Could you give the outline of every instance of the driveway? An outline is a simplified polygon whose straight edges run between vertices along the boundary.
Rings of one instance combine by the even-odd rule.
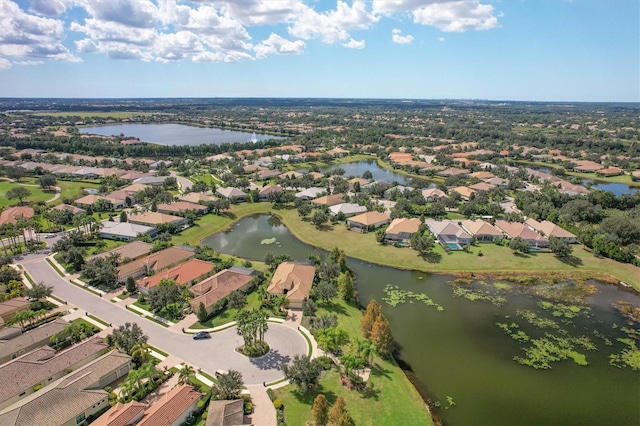
[[[193,186],[193,182],[190,180],[184,177],[178,175],[176,171],[171,171],[170,174],[173,177],[175,177],[179,185],[180,191],[182,193],[184,193],[186,189],[190,188]]]
[[[292,360],[295,354],[307,354],[307,343],[303,336],[296,330],[281,324],[269,323],[269,329],[265,337],[271,348],[268,354],[259,358],[251,359],[235,352],[235,348],[242,344],[242,340],[234,327],[213,334],[211,339],[193,341],[192,336],[174,332],[151,321],[146,320],[124,308],[69,283],[57,274],[41,255],[26,255],[21,263],[36,282],[43,282],[54,287],[53,293],[70,304],[79,307],[117,327],[127,322],[137,323],[149,338],[149,343],[211,374],[220,369],[227,370],[232,369],[240,371],[243,375],[245,384],[260,384],[277,380],[283,377],[281,366]]]

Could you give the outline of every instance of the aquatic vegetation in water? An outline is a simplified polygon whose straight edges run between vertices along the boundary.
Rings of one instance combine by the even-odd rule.
[[[263,239],[260,244],[263,245],[269,245],[277,242],[277,238],[273,237],[274,238]]]
[[[559,325],[553,320],[538,316],[536,313],[530,310],[517,310],[516,314],[517,316],[526,320],[531,324],[538,328],[549,328],[558,329]]]
[[[620,353],[616,354],[611,354],[609,358],[610,365],[620,368],[626,366],[630,367],[633,371],[640,371],[640,351],[637,346],[635,340],[628,338],[630,339],[618,339],[619,341],[628,345],[629,347],[623,349]]]
[[[524,331],[520,330],[518,325],[515,322],[509,325],[505,323],[496,323],[496,325],[508,334],[513,339],[519,342],[523,343],[528,342],[530,338]]]
[[[493,285],[496,289],[506,291],[510,291],[512,288],[513,287],[509,284],[505,282],[494,282]]]
[[[407,302],[412,303],[414,300],[422,302],[429,306],[434,306],[439,311],[444,311],[443,307],[434,301],[425,294],[402,290],[397,286],[389,284],[383,289],[387,295],[381,299],[391,306],[395,307],[399,304]]]
[[[523,349],[526,356],[524,357],[515,356],[513,359],[521,364],[530,366],[536,369],[551,369],[551,362],[557,362],[571,358],[577,365],[584,366],[588,365],[585,355],[576,351],[572,339],[561,337],[546,333],[545,336],[537,339],[531,339],[532,346]]]
[[[616,310],[626,318],[631,320],[637,323],[640,323],[640,307],[635,307],[632,303],[625,301],[618,301],[613,304],[613,306]]]
[[[473,301],[484,301],[489,302],[497,306],[502,306],[506,302],[506,298],[502,296],[492,294],[488,292],[483,290],[470,288],[454,287],[453,294],[457,297],[462,297],[468,300]]]
[[[553,316],[558,317],[563,317],[569,319],[574,318],[582,313],[585,313],[591,309],[589,308],[576,305],[568,305],[560,303],[555,303],[547,301],[542,301],[537,304],[542,308],[551,311]]]

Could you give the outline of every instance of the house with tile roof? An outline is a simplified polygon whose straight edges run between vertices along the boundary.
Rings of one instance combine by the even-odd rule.
[[[490,191],[490,190],[495,188],[496,186],[492,184],[485,182],[480,182],[469,186],[470,189],[477,192],[478,191]]]
[[[220,187],[216,189],[216,194],[231,201],[247,201],[247,194],[241,190],[237,188],[231,187]]]
[[[79,207],[84,208],[95,208],[101,205],[107,210],[122,209],[125,204],[124,199],[110,197],[93,194],[88,195],[84,196],[77,199],[73,202]]]
[[[370,211],[352,217],[347,220],[347,225],[350,230],[363,232],[367,232],[388,224],[390,221],[390,216],[389,214],[376,211]]]
[[[422,223],[418,218],[397,218],[393,220],[385,231],[385,242],[392,243],[402,243],[409,244],[411,237],[411,235],[419,230]]]
[[[272,194],[278,193],[283,191],[283,188],[279,185],[268,185],[261,188],[258,195],[260,200],[264,201],[269,199],[269,195]]]
[[[339,204],[344,203],[344,194],[333,194],[331,195],[327,195],[316,198],[310,201],[316,207],[328,206],[328,207]]]
[[[72,346],[58,353],[49,346],[43,346],[27,353],[0,366],[0,410],[9,406],[33,393],[36,386],[43,387],[69,373],[76,370],[104,354],[108,348],[101,338],[96,336]]]
[[[157,205],[157,212],[171,215],[184,216],[185,212],[192,211],[199,215],[206,214],[208,210],[207,207],[199,204],[183,201],[175,201],[171,203],[163,203]]]
[[[35,213],[33,208],[28,206],[16,206],[12,207],[6,208],[0,212],[0,225],[9,223],[12,224],[16,224],[20,220],[27,220],[33,217]]]
[[[0,365],[18,357],[38,347],[49,344],[51,336],[59,333],[69,324],[60,318],[20,334],[13,333],[8,336],[4,337],[0,341]]]
[[[147,293],[159,284],[161,280],[174,280],[177,285],[184,286],[208,274],[214,269],[215,265],[205,261],[197,259],[191,259],[172,267],[151,276],[146,276],[138,280],[137,284],[138,288],[141,293]]]
[[[124,222],[105,220],[101,222],[100,235],[101,238],[119,241],[133,241],[140,235],[149,235],[152,239],[157,235],[158,231],[156,227],[142,225],[129,222]]]
[[[106,258],[113,254],[118,256],[120,262],[124,262],[125,259],[134,260],[141,258],[148,255],[153,247],[152,244],[140,241],[134,241],[99,254],[93,255],[90,259],[101,257]]]
[[[462,199],[468,201],[475,192],[474,190],[468,187],[464,186],[459,186],[449,189],[450,194],[451,193],[456,193],[460,195]]]
[[[123,282],[130,276],[136,279],[144,275],[154,274],[153,273],[175,265],[187,260],[195,256],[194,252],[182,248],[174,247],[169,247],[125,264],[120,265],[117,269],[119,281]]]
[[[180,426],[184,424],[189,416],[197,409],[197,404],[203,396],[199,391],[198,393],[192,385],[183,384],[173,388],[158,401],[146,410],[142,419],[136,426]]]
[[[324,188],[316,187],[312,187],[303,190],[294,195],[296,196],[294,197],[304,200],[311,200],[315,199],[320,196],[320,194],[326,193],[328,189]]]
[[[532,218],[526,219],[524,224],[531,229],[544,236],[549,237],[554,237],[565,240],[574,245],[577,241],[577,237],[572,233],[559,226],[554,223],[547,220],[540,222]]]
[[[329,216],[336,216],[341,213],[346,217],[350,217],[367,211],[367,207],[352,203],[341,203],[329,207]]]
[[[422,194],[424,198],[427,202],[432,202],[438,199],[445,198],[447,198],[447,194],[443,191],[437,188],[430,188],[422,190]]]
[[[498,239],[504,238],[504,233],[489,223],[483,220],[479,219],[473,220],[463,220],[460,225],[470,234],[475,237],[477,242],[492,242]]]
[[[81,424],[89,417],[109,407],[109,394],[102,389],[109,385],[119,378],[124,376],[128,373],[130,366],[130,357],[115,350],[93,361],[72,373],[62,377],[25,398],[0,411],[0,424],[4,426],[55,426],[66,425],[73,426]]]
[[[316,266],[292,262],[282,262],[278,267],[274,273],[267,290],[268,294],[273,297],[285,295],[291,308],[301,309],[304,300],[308,298],[312,287],[316,268]]]
[[[0,302],[0,325],[1,325],[7,322],[16,314],[23,311],[29,310],[30,306],[30,303],[28,299],[21,297],[16,297],[16,298],[5,300],[7,301]]]
[[[545,248],[549,246],[549,242],[547,238],[542,236],[522,223],[516,222],[508,222],[504,220],[497,220],[495,223],[495,227],[502,231],[511,239],[518,237],[527,242],[533,247]]]
[[[87,211],[83,209],[72,205],[66,204],[59,204],[55,206],[52,209],[64,211],[69,211],[72,215],[85,214],[86,212]]]
[[[137,424],[144,415],[147,405],[136,401],[131,401],[125,404],[119,402],[104,413],[97,419],[90,424],[93,426],[129,426]]]
[[[444,220],[426,219],[425,223],[428,227],[430,231],[443,246],[451,249],[455,246],[471,245],[471,236],[459,225],[457,220]]]
[[[249,425],[250,422],[244,420],[244,399],[237,399],[235,400],[212,400],[209,404],[207,417],[205,426],[240,426]]]
[[[185,218],[168,214],[157,212],[148,211],[140,214],[129,216],[127,220],[130,223],[154,227],[165,224],[174,224],[179,229],[184,229],[188,227],[188,222]]]
[[[190,192],[190,193],[182,195],[178,198],[181,200],[193,203],[204,204],[215,201],[219,198],[217,197],[203,193],[197,192]]]
[[[212,313],[215,303],[230,295],[234,291],[243,291],[247,289],[258,272],[250,269],[233,267],[221,271],[205,279],[188,289],[196,296],[189,301],[193,311],[197,312],[201,303],[204,305],[207,312]]]

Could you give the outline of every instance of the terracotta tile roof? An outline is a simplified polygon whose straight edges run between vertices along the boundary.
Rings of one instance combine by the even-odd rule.
[[[523,224],[518,222],[509,222],[502,220],[497,220],[495,226],[501,230],[511,238],[519,237],[524,240],[529,240],[543,242],[548,240],[536,232],[530,229]]]
[[[461,223],[463,227],[473,235],[483,235],[504,236],[503,232],[493,226],[489,223],[483,220],[478,219],[476,220],[463,220]]]
[[[211,263],[197,259],[190,259],[190,260],[148,277],[144,277],[138,281],[138,286],[147,288],[148,289],[155,287],[163,279],[174,280],[179,285],[186,285],[191,281],[200,277],[212,271],[215,265]]]
[[[86,213],[86,210],[80,208],[72,205],[66,204],[60,204],[56,206],[52,209],[64,211],[69,211],[74,215],[76,215],[82,213]]]
[[[137,215],[130,216],[128,219],[129,222],[134,223],[138,223],[144,225],[154,225],[170,223],[179,223],[185,221],[184,218],[162,213],[156,212],[147,211],[147,212]]]
[[[189,202],[194,203],[205,203],[215,201],[219,198],[212,195],[208,195],[203,193],[195,192],[190,193],[186,194],[179,197],[180,200]]]
[[[575,235],[552,222],[546,220],[541,222],[531,218],[528,218],[524,223],[529,226],[533,229],[539,232],[544,233],[545,236],[550,237],[552,236],[560,238],[576,238],[576,235]]]
[[[180,386],[175,387],[147,410],[143,418],[137,426],[170,426],[196,402],[200,399],[203,395],[195,390],[192,386],[184,384]]]
[[[25,219],[31,219],[34,215],[34,209],[30,207],[26,206],[17,206],[15,207],[10,207],[3,210],[0,214],[0,224],[10,223],[12,224],[16,224],[18,220]]]
[[[494,177],[496,176],[492,173],[488,171],[480,171],[472,173],[468,176],[482,180],[489,179]]]
[[[318,205],[322,205],[331,206],[345,202],[344,201],[344,195],[342,194],[334,194],[332,195],[328,195],[316,198],[316,199],[311,200],[312,203]]]
[[[374,225],[382,223],[388,223],[390,220],[390,215],[386,213],[383,213],[375,211],[370,211],[352,217],[348,219],[349,222],[353,222],[368,226]]]
[[[447,197],[446,193],[441,190],[437,188],[428,188],[430,189],[426,189],[422,190],[422,194],[425,199],[432,198],[445,198]]]
[[[98,337],[94,337],[71,347],[56,354],[55,350],[48,346],[44,346],[0,366],[0,403],[5,401],[45,381],[49,378],[61,373],[84,360],[88,362],[107,349],[107,345]],[[25,374],[26,370],[30,374]]]
[[[421,225],[420,219],[414,218],[397,218],[392,221],[387,229],[386,228],[385,234],[394,234],[407,233],[412,234],[418,231]]]
[[[495,188],[496,186],[492,184],[484,182],[480,182],[470,186],[469,185],[469,189],[471,189],[475,191],[488,191]]]
[[[282,262],[275,271],[267,290],[271,294],[282,294],[286,292],[287,299],[301,301],[308,297],[312,286],[315,273],[315,266],[300,264],[292,262]]]
[[[253,279],[252,275],[229,269],[225,269],[193,286],[189,289],[197,296],[189,302],[194,310],[198,309],[200,303],[204,303],[205,307],[209,307],[219,300],[227,296],[232,292],[240,289],[248,284]]]
[[[91,258],[105,257],[105,258],[112,254],[118,254],[121,261],[125,259],[136,259],[149,254],[153,246],[152,244],[140,241],[134,241],[127,244],[96,255]]]
[[[136,401],[132,401],[126,404],[118,403],[112,407],[92,423],[93,426],[125,426],[134,425],[142,417],[147,406],[146,405]]]
[[[234,400],[212,400],[209,404],[206,426],[233,426],[244,425],[244,402],[241,398]]]
[[[179,213],[190,210],[194,210],[197,212],[203,212],[207,210],[207,207],[199,204],[185,201],[178,201],[176,202],[159,204],[157,207],[158,211],[164,211],[174,213]]]
[[[449,190],[451,192],[455,192],[459,194],[463,197],[470,198],[471,196],[475,191],[472,189],[468,187],[462,186],[458,186],[460,187],[456,187]]]
[[[140,269],[147,271],[160,271],[166,268],[195,256],[195,254],[191,251],[176,247],[170,247],[163,250],[153,253],[148,256],[141,258],[125,264],[118,267],[118,273],[119,277],[126,277],[133,274]]]
[[[40,342],[39,344],[44,344],[48,343],[51,336],[62,331],[68,324],[67,322],[61,319],[57,319],[53,321],[31,330],[5,341],[0,341],[0,359],[17,352],[25,348],[32,347]]]
[[[0,318],[5,318],[5,321],[7,321],[16,313],[23,310],[27,310],[31,304],[26,298],[18,297],[16,298],[10,299],[0,303]]]

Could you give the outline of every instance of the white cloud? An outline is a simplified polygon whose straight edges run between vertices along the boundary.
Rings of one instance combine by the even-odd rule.
[[[6,69],[10,69],[12,67],[12,63],[8,60],[4,58],[0,58],[0,70]]]
[[[158,10],[154,3],[148,0],[84,0],[84,6],[88,14],[100,22],[110,22],[120,24],[124,26],[136,28],[154,28],[157,20]]]
[[[400,34],[403,32],[399,29],[393,29],[392,32],[392,41],[397,44],[410,44],[414,39],[413,35],[408,35],[404,36]]]
[[[1,0],[0,5],[0,42],[0,55],[8,56],[23,57],[49,58],[63,60],[78,61],[79,58],[74,57],[62,43],[65,37],[63,21],[61,20],[31,15],[25,12],[15,3],[9,0]]]
[[[321,38],[323,42],[331,44],[337,42],[346,40],[350,38],[349,30],[363,30],[368,28],[374,23],[378,21],[378,17],[366,10],[366,5],[364,1],[360,0],[354,0],[350,7],[345,1],[337,0],[336,9],[320,13],[305,5],[300,6],[295,18],[290,25],[288,31],[293,36],[304,39]]]
[[[213,4],[234,19],[245,25],[251,26],[262,25],[275,25],[292,19],[302,2],[295,0],[213,0]]]
[[[256,57],[260,59],[266,58],[268,54],[276,54],[280,55],[293,54],[299,54],[305,51],[306,45],[302,40],[290,41],[272,32],[269,37],[258,45],[254,46],[253,50],[256,52]]]
[[[62,15],[66,10],[66,5],[62,1],[58,0],[30,0],[30,10],[38,14],[52,17],[56,17]]]
[[[31,60],[27,61],[17,61],[13,63],[17,65],[29,66],[33,66],[40,65],[44,63],[43,61],[36,61]]]
[[[497,27],[498,23],[497,17],[493,15],[494,9],[493,5],[481,4],[479,0],[460,0],[460,1],[441,3],[434,3],[420,8],[413,11],[414,22],[420,24],[433,26],[445,32],[462,32],[470,30],[485,30]]]
[[[444,42],[445,40],[445,38],[443,37],[438,37],[437,40],[441,42]]]
[[[358,41],[351,38],[347,43],[343,43],[342,46],[353,49],[363,49],[365,46],[365,40],[362,40]]]

